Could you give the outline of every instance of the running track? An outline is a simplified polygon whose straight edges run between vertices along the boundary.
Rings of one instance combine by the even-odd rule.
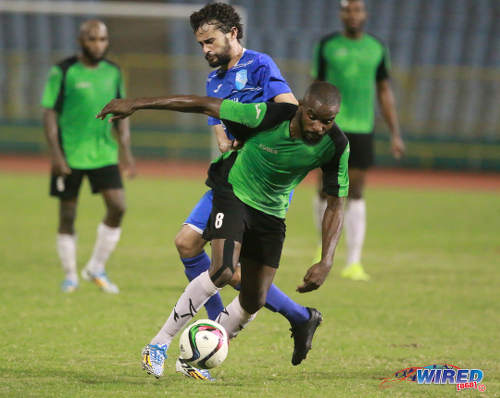
[[[457,172],[451,171],[394,169],[374,169],[369,172],[367,182],[368,186],[381,187],[400,187],[430,189],[439,189],[467,191],[500,191],[500,173]],[[186,162],[180,161],[146,160],[140,159],[137,165],[139,175],[169,178],[186,178],[201,179],[205,178],[208,165],[208,162]],[[10,155],[2,155],[0,157],[0,172],[31,173],[37,173],[48,174],[50,167],[49,158],[40,156]],[[313,175],[309,175],[305,183],[314,183],[315,179]]]

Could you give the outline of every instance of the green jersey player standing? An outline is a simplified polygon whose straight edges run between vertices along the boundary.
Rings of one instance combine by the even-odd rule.
[[[79,286],[76,268],[76,238],[74,227],[79,190],[84,176],[88,177],[93,193],[102,193],[107,211],[104,219],[97,228],[97,238],[91,259],[81,273],[83,277],[94,282],[104,291],[110,293],[118,293],[118,287],[109,280],[105,271],[105,263],[118,242],[121,232],[120,224],[125,210],[125,199],[118,161],[119,153],[125,170],[131,176],[135,174],[134,160],[130,151],[130,136],[128,120],[121,120],[116,123],[118,142],[111,134],[111,125],[98,122],[94,117],[102,106],[114,98],[124,97],[123,81],[119,68],[104,58],[109,44],[107,29],[102,22],[95,20],[88,20],[81,25],[79,38],[81,52],[78,56],[70,57],[51,68],[41,103],[44,108],[44,126],[51,156],[51,176],[50,193],[59,199],[60,204],[57,249],[65,274],[61,289],[65,292],[72,292]]]
[[[347,248],[347,263],[341,275],[354,280],[368,280],[369,276],[361,265],[361,253],[364,241],[366,225],[366,209],[363,193],[367,169],[373,164],[374,158],[373,136],[374,120],[375,94],[377,95],[383,116],[389,127],[391,135],[391,149],[394,157],[398,159],[403,155],[405,147],[401,138],[393,94],[389,80],[390,61],[387,49],[379,40],[362,30],[367,16],[364,0],[341,0],[340,16],[344,27],[343,32],[333,33],[323,38],[316,47],[313,60],[312,75],[313,79],[327,81],[337,86],[342,96],[342,104],[336,122],[349,139],[351,150],[349,161],[349,169],[350,187],[345,217],[345,224]],[[326,204],[324,196],[320,190],[314,206],[317,220],[321,220]]]
[[[190,282],[180,297],[166,322],[151,343],[162,348],[149,357],[151,372],[158,377],[162,376],[167,347],[174,337],[197,312],[205,301],[231,280],[238,260],[241,264],[241,289],[239,294],[216,318],[225,327],[230,337],[234,337],[255,315],[265,302],[267,293],[279,265],[285,234],[285,217],[290,193],[309,171],[321,166],[323,172],[323,187],[328,203],[322,222],[322,258],[308,269],[302,283],[296,290],[303,292],[315,290],[323,284],[332,266],[334,254],[342,227],[344,198],[348,193],[348,169],[349,145],[346,137],[334,122],[340,103],[340,94],[334,86],[325,82],[316,82],[311,85],[299,106],[287,103],[260,103],[244,104],[212,97],[178,96],[129,100],[113,100],[101,112],[98,117],[115,114],[110,120],[123,118],[140,109],[162,109],[205,114],[222,120],[232,135],[244,143],[240,150],[227,152],[211,164],[207,184],[214,189],[213,207],[204,237],[212,243],[212,260],[209,270],[201,274]]]

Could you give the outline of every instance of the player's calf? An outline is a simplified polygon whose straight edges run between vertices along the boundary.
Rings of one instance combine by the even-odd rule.
[[[212,255],[213,259],[209,271],[210,278],[215,285],[219,288],[221,288],[227,284],[232,280],[235,271],[235,267],[240,250],[241,244],[232,240],[226,239],[218,239],[213,241],[212,242]]]

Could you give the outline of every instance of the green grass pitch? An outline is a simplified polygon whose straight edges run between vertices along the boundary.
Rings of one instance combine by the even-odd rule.
[[[497,193],[434,191],[371,188],[367,190],[368,231],[364,254],[364,265],[373,278],[369,283],[358,283],[338,278],[345,256],[344,241],[338,248],[335,267],[325,285],[316,292],[300,295],[294,291],[309,265],[318,241],[311,215],[312,185],[298,187],[288,217],[287,238],[280,269],[274,282],[298,302],[321,309],[324,319],[307,360],[295,368],[290,362],[293,347],[287,320],[263,308],[253,323],[232,342],[226,363],[213,371],[216,383],[204,383],[182,377],[173,372],[179,339],[175,339],[169,352],[164,379],[158,380],[146,375],[140,367],[140,351],[161,326],[187,282],[173,244],[175,233],[205,188],[200,180],[138,178],[127,183],[128,208],[119,245],[108,264],[108,273],[121,289],[119,296],[105,295],[84,280],[76,293],[67,296],[58,291],[62,275],[55,248],[57,202],[49,197],[47,176],[0,173],[0,396],[11,397],[288,397],[437,397],[500,396],[500,317],[499,226],[500,203]],[[397,382],[387,390],[379,389],[380,380],[403,368],[446,362],[464,368],[478,368],[484,370],[485,393],[472,390],[457,393],[454,386],[423,386],[408,382]],[[77,224],[79,270],[84,266],[94,243],[96,228],[104,212],[100,196],[90,197],[88,184],[83,185]],[[226,303],[234,297],[235,291],[228,287],[222,293]],[[205,317],[203,309],[198,317]]]

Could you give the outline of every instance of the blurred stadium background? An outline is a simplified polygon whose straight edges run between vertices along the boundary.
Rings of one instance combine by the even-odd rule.
[[[111,41],[110,58],[122,66],[129,96],[149,96],[173,93],[203,93],[208,69],[186,19],[203,1],[159,1],[155,2],[12,0],[0,0],[0,273],[0,342],[0,397],[115,397],[119,396],[232,397],[458,397],[454,386],[420,386],[411,382],[394,383],[391,390],[379,390],[380,381],[407,367],[444,363],[484,370],[487,389],[481,396],[499,396],[500,380],[498,236],[500,207],[500,0],[366,0],[370,14],[367,29],[387,43],[392,55],[393,81],[408,154],[400,163],[403,167],[426,170],[381,170],[370,173],[368,227],[364,258],[373,282],[359,284],[339,277],[347,252],[342,241],[336,255],[336,265],[326,285],[316,292],[301,296],[294,291],[318,244],[310,204],[317,191],[312,183],[298,186],[288,220],[283,262],[275,282],[297,302],[321,309],[325,318],[305,366],[290,367],[291,342],[287,322],[266,310],[234,341],[225,365],[215,370],[216,384],[202,384],[174,375],[177,339],[173,344],[164,380],[159,382],[142,374],[139,354],[146,341],[160,327],[186,282],[173,242],[176,231],[206,187],[202,183],[213,146],[205,117],[153,111],[140,112],[132,118],[134,153],[141,157],[162,160],[140,163],[141,177],[126,183],[128,209],[122,239],[109,264],[109,273],[123,291],[119,296],[105,295],[86,283],[72,295],[56,294],[62,275],[55,247],[58,202],[47,197],[48,157],[38,156],[46,153],[39,101],[50,65],[78,51],[76,37],[79,24],[88,17],[101,17],[109,26]],[[308,81],[313,44],[324,35],[340,28],[338,0],[231,0],[245,16],[245,46],[272,54],[297,95],[301,97]],[[79,270],[90,256],[103,208],[100,198],[91,199],[88,187],[82,189],[77,221]],[[396,166],[388,151],[386,127],[379,117],[376,128],[378,165]],[[221,291],[226,304],[235,296],[232,288]],[[429,169],[476,170],[472,173],[438,172]],[[12,163],[29,166],[26,174],[13,169]],[[141,172],[149,163],[159,172],[153,175]],[[102,16],[103,10],[130,16]]]
[[[500,170],[500,23],[500,2],[496,0],[366,0],[370,14],[366,29],[383,40],[391,51],[393,78],[402,129],[408,146],[408,156],[399,164],[410,167],[486,170]],[[43,153],[46,148],[41,127],[41,109],[39,102],[49,67],[55,62],[76,52],[78,48],[76,39],[78,24],[90,17],[100,17],[108,24],[111,41],[110,58],[121,66],[125,76],[128,96],[153,96],[171,93],[204,93],[205,78],[209,70],[188,24],[187,16],[203,4],[199,1],[137,1],[129,3],[141,6],[136,10],[116,1],[14,1],[2,0],[0,7],[0,153]],[[247,47],[268,53],[275,59],[298,97],[302,95],[309,80],[309,71],[313,45],[325,34],[340,29],[337,0],[235,0],[228,3],[239,7],[245,18],[244,33]],[[135,154],[141,157],[200,160],[210,159],[212,145],[205,118],[171,113],[145,112],[133,117],[133,144]],[[388,135],[380,117],[376,127],[378,165],[394,166],[386,143]],[[97,10],[100,6],[112,13],[117,10],[129,16],[104,15]],[[164,15],[166,4],[183,6],[169,10],[170,16]],[[140,12],[154,16],[138,16]]]

